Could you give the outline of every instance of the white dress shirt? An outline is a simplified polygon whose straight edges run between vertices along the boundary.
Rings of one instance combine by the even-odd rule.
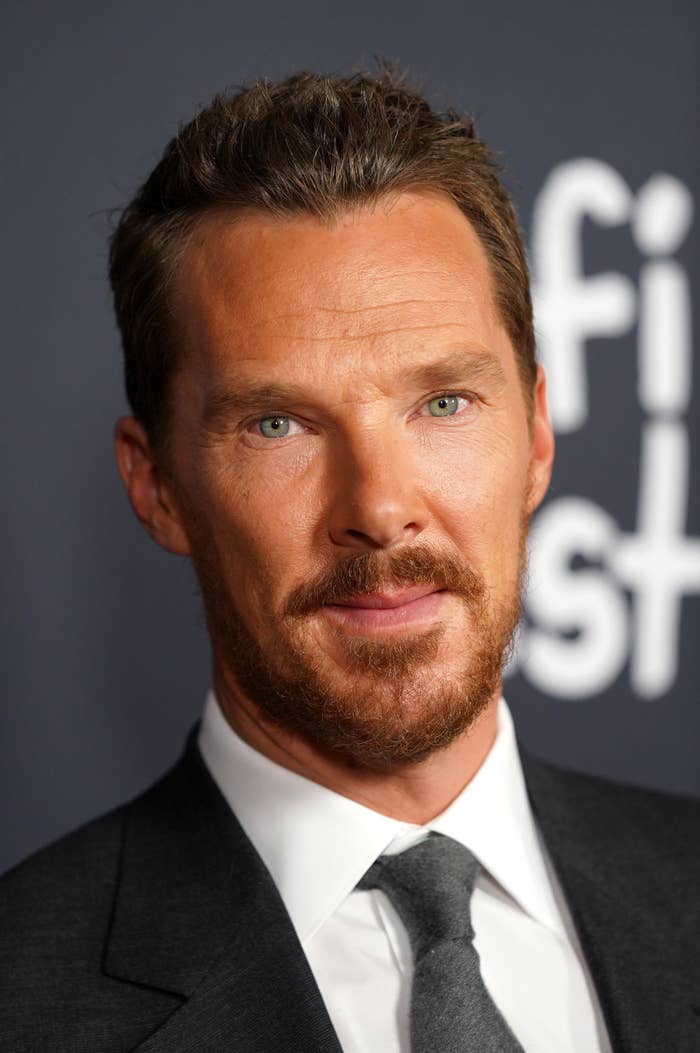
[[[499,705],[497,739],[476,775],[445,811],[423,827],[387,817],[278,765],[243,742],[226,721],[212,691],[207,697],[198,742],[207,767],[273,877],[309,962],[344,1053],[410,1053],[408,1017],[413,964],[408,937],[388,898],[380,891],[354,891],[357,882],[381,853],[401,851],[433,830],[462,842],[483,866],[472,897],[472,920],[484,984],[527,1053],[609,1053],[610,1049],[600,1007],[566,904],[536,827],[528,801],[510,713],[503,699]]]

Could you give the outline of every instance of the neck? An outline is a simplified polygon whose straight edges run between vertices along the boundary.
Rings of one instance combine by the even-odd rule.
[[[446,747],[440,749],[422,761],[393,770],[378,771],[357,766],[318,748],[312,743],[266,719],[252,703],[238,692],[219,671],[215,671],[214,681],[218,702],[229,725],[249,745],[278,764],[380,813],[402,821],[422,825],[441,813],[472,779],[485,759],[496,737],[498,700],[500,696],[500,685],[488,705],[469,729]]]

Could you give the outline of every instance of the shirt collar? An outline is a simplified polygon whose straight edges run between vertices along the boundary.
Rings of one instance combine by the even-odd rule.
[[[236,734],[225,719],[212,690],[208,693],[197,743],[210,773],[270,872],[302,944],[309,941],[321,925],[337,909],[378,856],[387,850],[396,852],[433,830],[452,837],[470,849],[488,872],[526,912],[551,929],[562,932],[562,924],[544,862],[543,853],[529,805],[510,714],[504,700],[499,702],[497,739],[476,775],[445,811],[423,827],[388,817],[284,768],[251,747]]]
[[[545,860],[545,850],[534,821],[518,752],[513,721],[504,699],[499,702],[497,736],[488,755],[470,782],[443,813],[427,824],[427,828],[449,836],[462,843],[477,857],[485,870],[532,917],[554,931],[561,933],[565,931]]]

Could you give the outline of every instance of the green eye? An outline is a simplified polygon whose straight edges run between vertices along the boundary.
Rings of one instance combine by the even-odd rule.
[[[455,414],[459,408],[459,396],[454,396],[442,395],[429,401],[428,406],[431,415],[441,417],[449,416]]]
[[[284,437],[289,433],[290,427],[290,421],[288,418],[275,416],[273,417],[264,418],[259,421],[259,429],[262,435],[268,438],[275,438]]]

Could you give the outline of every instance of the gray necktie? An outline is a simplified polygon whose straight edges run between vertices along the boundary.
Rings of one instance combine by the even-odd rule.
[[[453,839],[432,833],[428,838],[399,854],[380,857],[359,882],[358,889],[380,888],[389,897],[407,930],[414,958],[414,974],[411,1001],[411,1053],[523,1053],[522,1048],[490,996],[481,976],[478,955],[473,945],[470,902],[480,864],[468,850]]]

